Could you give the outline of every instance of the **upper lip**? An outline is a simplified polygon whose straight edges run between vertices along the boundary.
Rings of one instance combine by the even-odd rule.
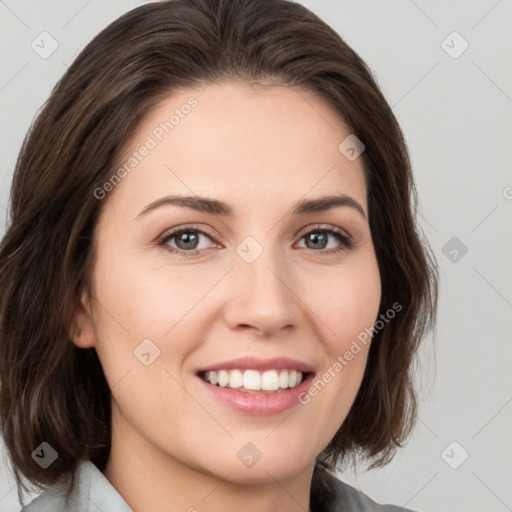
[[[243,357],[213,364],[199,369],[198,372],[215,371],[221,370],[236,369],[244,370],[251,369],[262,371],[276,369],[293,369],[298,370],[304,373],[314,372],[314,368],[310,364],[294,359],[286,357],[279,357],[267,359],[260,359],[252,357]]]

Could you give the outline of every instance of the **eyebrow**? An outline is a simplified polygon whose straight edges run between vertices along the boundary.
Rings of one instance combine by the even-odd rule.
[[[226,202],[215,199],[197,196],[187,196],[174,195],[164,197],[153,202],[148,205],[137,215],[136,220],[152,211],[164,206],[171,205],[176,205],[189,208],[204,213],[217,215],[225,217],[233,217],[234,213],[232,207]],[[302,216],[313,213],[327,211],[339,207],[349,207],[354,209],[366,220],[366,214],[361,204],[351,197],[345,194],[327,196],[315,199],[305,199],[298,202],[292,210],[292,215],[297,216]]]

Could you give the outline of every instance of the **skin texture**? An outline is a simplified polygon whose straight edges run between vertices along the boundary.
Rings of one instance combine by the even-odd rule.
[[[107,198],[94,235],[97,248],[89,291],[84,290],[73,341],[78,347],[96,347],[113,395],[113,431],[111,456],[104,473],[135,512],[179,510],[264,512],[308,510],[310,488],[315,459],[343,423],[355,398],[363,376],[369,346],[364,347],[307,405],[299,404],[280,414],[263,417],[243,414],[208,397],[195,374],[200,367],[248,355],[260,358],[287,356],[312,364],[318,378],[347,350],[360,332],[373,325],[378,315],[381,285],[367,217],[366,188],[361,158],[350,162],[337,147],[351,132],[327,105],[310,93],[289,87],[260,88],[237,80],[196,89],[175,91],[148,115],[127,147],[126,158],[139,149],[156,127],[192,96],[199,102],[115,188]],[[135,219],[148,204],[169,194],[195,195],[224,200],[235,210],[232,218],[203,213],[175,205],[167,205]],[[290,212],[297,201],[341,193],[349,195],[363,207],[366,218],[349,205],[294,218]],[[159,247],[157,239],[173,228],[194,225],[212,234],[210,238],[199,234],[198,255],[188,256],[167,251],[165,247],[185,251],[176,238]],[[355,246],[349,250],[331,233],[325,248],[317,248],[304,237],[319,224],[340,228],[353,239]],[[151,339],[161,354],[147,367],[132,353],[143,339]],[[264,249],[252,264],[241,258],[235,248],[249,235]],[[241,463],[236,454],[249,441],[262,453],[262,458],[250,469]],[[327,252],[341,246],[339,253]]]

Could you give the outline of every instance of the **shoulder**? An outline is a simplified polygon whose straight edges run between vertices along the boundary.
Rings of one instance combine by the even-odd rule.
[[[49,487],[20,510],[20,512],[95,512],[102,510],[113,512],[133,512],[116,490],[96,466],[90,461],[86,460],[80,462],[77,468],[75,483],[68,499],[69,479]]]
[[[71,510],[78,510],[73,494],[70,497],[67,501],[67,495],[69,482],[62,482],[53,485],[45,490],[35,498],[27,505],[25,505],[19,512],[63,512]]]
[[[355,512],[415,512],[400,506],[390,505],[382,505],[377,503],[360,491],[353,487],[345,483],[333,476],[333,482],[336,489],[336,500],[333,512],[342,512],[346,511]]]

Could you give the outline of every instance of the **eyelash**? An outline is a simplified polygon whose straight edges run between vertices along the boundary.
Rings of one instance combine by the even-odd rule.
[[[335,236],[341,243],[341,247],[327,250],[318,250],[310,249],[311,251],[320,253],[321,257],[336,254],[342,251],[347,251],[354,248],[356,244],[351,237],[347,236],[341,229],[332,227],[325,227],[321,225],[317,225],[301,236],[301,240],[307,235],[314,233],[326,233]],[[196,226],[189,226],[191,227],[179,228],[167,233],[158,239],[157,245],[171,253],[176,254],[180,254],[186,257],[190,257],[195,256],[199,253],[206,249],[198,249],[187,251],[169,247],[168,242],[180,234],[192,232],[202,234],[211,239],[217,243],[215,239],[208,233]]]

